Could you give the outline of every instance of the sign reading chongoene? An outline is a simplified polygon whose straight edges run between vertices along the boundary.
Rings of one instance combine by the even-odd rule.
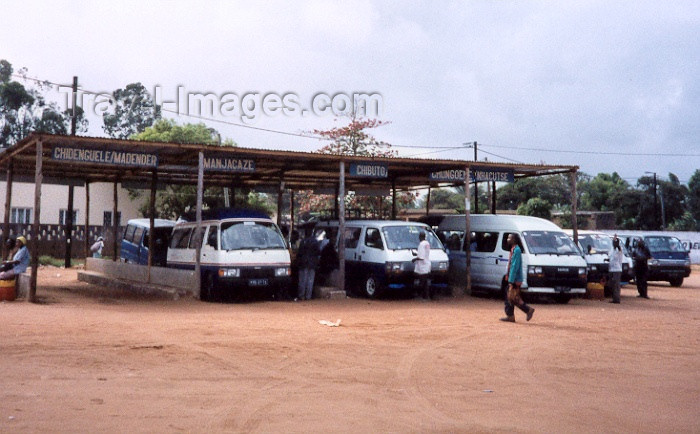
[[[122,166],[154,168],[158,166],[158,155],[141,152],[95,149],[77,148],[70,147],[55,146],[52,152],[52,159],[56,160],[67,161],[104,164]]]
[[[514,183],[514,171],[507,169],[473,168],[470,171],[470,182],[482,182],[486,181],[507,182]],[[455,169],[453,170],[444,170],[430,173],[429,178],[430,181],[440,181],[445,182],[460,181],[464,181],[465,177],[465,169]]]
[[[378,178],[388,178],[388,167],[386,164],[376,163],[369,163],[350,163],[349,172],[349,176],[355,177]]]
[[[204,170],[234,172],[242,172],[251,173],[255,172],[255,160],[243,158],[239,158],[232,156],[214,155],[204,156]]]

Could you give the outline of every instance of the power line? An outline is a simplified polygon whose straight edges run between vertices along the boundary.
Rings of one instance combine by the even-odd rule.
[[[618,152],[590,151],[568,150],[562,150],[542,148],[524,147],[497,145],[484,144],[479,143],[480,146],[484,146],[498,148],[534,151],[560,153],[583,154],[628,156],[632,155],[637,156],[674,157],[700,157],[700,154],[690,154],[668,153],[640,153]]]

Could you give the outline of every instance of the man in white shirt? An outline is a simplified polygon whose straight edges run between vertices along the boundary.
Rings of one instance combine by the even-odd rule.
[[[419,282],[419,296],[427,300],[432,297],[428,278],[431,270],[430,253],[431,248],[429,243],[426,239],[425,232],[419,232],[419,239],[420,241],[417,250],[417,257],[413,259],[414,265],[414,271],[418,278]]]

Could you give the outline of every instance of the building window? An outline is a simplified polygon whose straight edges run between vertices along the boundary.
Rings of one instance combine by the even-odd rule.
[[[104,211],[103,216],[103,226],[106,227],[112,227],[113,223],[112,216],[112,212],[110,211]],[[121,216],[121,212],[117,212],[117,226],[120,226]]]
[[[60,209],[59,212],[59,225],[65,225],[66,223],[66,219],[68,210],[66,209]],[[77,210],[73,210],[73,225],[77,225],[77,218],[78,212]]]
[[[11,208],[10,223],[29,224],[31,223],[32,215],[32,208]]]

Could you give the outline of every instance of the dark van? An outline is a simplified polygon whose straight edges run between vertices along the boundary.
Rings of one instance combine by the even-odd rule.
[[[128,221],[121,244],[121,249],[120,258],[122,262],[144,265],[148,265],[149,236],[150,220],[146,218],[140,219],[132,219]],[[167,250],[172,230],[175,225],[174,221],[162,219],[154,219],[154,246],[153,261],[152,265],[157,266],[166,266],[167,254]]]
[[[671,286],[677,287],[681,286],[685,278],[689,277],[691,273],[691,265],[689,253],[683,246],[679,239],[675,237],[664,235],[630,235],[619,237],[625,239],[625,243],[632,253],[639,239],[643,239],[650,252],[652,257],[648,262],[648,281],[668,281]]]

